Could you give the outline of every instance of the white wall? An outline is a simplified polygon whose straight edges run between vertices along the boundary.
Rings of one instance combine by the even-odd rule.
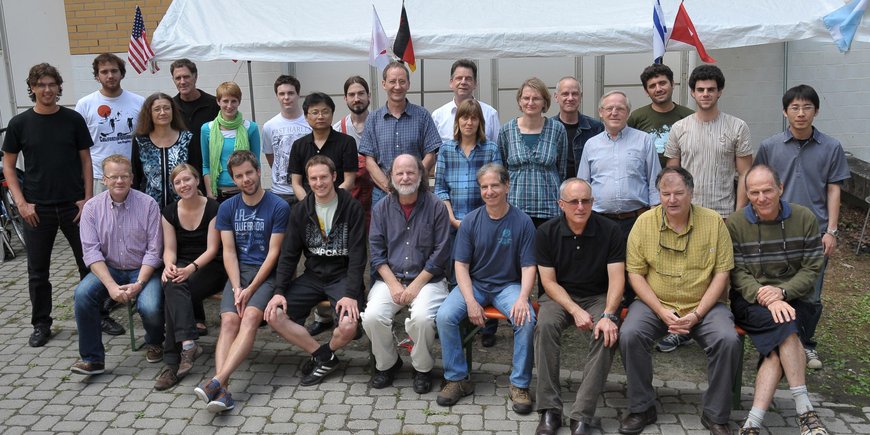
[[[789,43],[789,64],[788,87],[804,83],[814,87],[820,95],[821,105],[819,114],[815,120],[815,125],[821,130],[832,135],[841,141],[845,149],[859,159],[870,162],[870,116],[867,111],[870,107],[870,43],[853,42],[851,49],[848,53],[842,54],[826,43],[800,41]]]

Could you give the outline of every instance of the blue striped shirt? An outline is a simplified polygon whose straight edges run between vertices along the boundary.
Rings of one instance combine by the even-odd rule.
[[[435,194],[443,201],[450,201],[455,219],[461,220],[468,213],[484,204],[480,194],[480,190],[476,175],[477,171],[484,165],[488,163],[503,163],[496,143],[487,141],[474,146],[467,157],[456,140],[449,140],[442,146],[437,157],[435,181]]]

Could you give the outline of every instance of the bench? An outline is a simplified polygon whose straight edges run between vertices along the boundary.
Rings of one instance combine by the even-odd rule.
[[[737,370],[732,387],[732,409],[740,409],[743,366],[743,361],[745,349],[745,343],[746,331],[739,326],[735,325],[735,331],[740,338],[741,343],[740,352],[740,358]],[[474,325],[467,319],[462,322],[461,328],[462,344],[465,352],[469,373],[471,370],[473,351],[473,343],[474,337],[481,327]],[[487,319],[491,319],[508,320],[508,318],[493,306],[484,307],[484,312]],[[628,308],[622,308],[619,319],[624,320],[628,312]],[[539,309],[539,305],[537,301],[532,301],[533,308],[537,317]]]

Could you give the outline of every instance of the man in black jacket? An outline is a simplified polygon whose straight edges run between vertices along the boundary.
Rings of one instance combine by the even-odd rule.
[[[195,167],[198,171],[202,172],[202,154],[200,144],[200,129],[204,123],[214,120],[219,111],[216,98],[196,87],[198,71],[195,63],[186,58],[174,61],[170,66],[170,71],[175,85],[179,93],[173,98],[181,110],[187,129],[194,134],[189,145],[189,163]],[[199,189],[205,195],[205,185],[201,180]]]
[[[303,377],[300,384],[304,386],[317,385],[327,375],[337,368],[339,361],[334,352],[348,344],[357,334],[360,311],[364,309],[363,274],[367,257],[363,211],[361,205],[344,189],[335,190],[336,166],[327,156],[317,155],[308,160],[305,171],[311,190],[304,200],[293,207],[288,227],[294,229],[284,240],[277,268],[276,293],[265,310],[265,318],[274,330],[291,343],[310,353],[312,358],[302,367]],[[321,345],[305,329],[304,322],[313,307],[325,299],[329,301],[340,320],[329,341]],[[305,273],[293,280],[299,259],[305,253]]]

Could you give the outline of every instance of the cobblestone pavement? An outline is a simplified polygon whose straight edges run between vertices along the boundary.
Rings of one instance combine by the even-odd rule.
[[[435,404],[436,392],[418,396],[411,388],[410,368],[403,370],[393,387],[379,390],[369,388],[367,340],[363,338],[338,354],[343,364],[318,387],[300,387],[298,368],[305,356],[262,327],[251,355],[235,374],[229,386],[237,402],[235,409],[222,415],[210,414],[191,391],[213,369],[217,325],[211,325],[211,334],[201,340],[207,350],[180,385],[164,393],[151,389],[161,365],[147,363],[142,352],[130,352],[128,336],[107,337],[107,374],[89,377],[69,373],[69,367],[78,359],[77,342],[72,306],[72,290],[77,281],[74,263],[62,237],[58,239],[54,257],[54,334],[46,347],[32,348],[26,344],[31,331],[25,257],[21,256],[0,265],[0,433],[9,434],[42,432],[131,433],[251,433],[456,434],[534,433],[538,415],[521,416],[511,411],[507,397],[509,366],[477,361],[474,370],[475,393],[448,410]],[[656,380],[659,403],[658,423],[649,426],[644,434],[707,434],[700,422],[700,397],[705,386],[677,380]],[[870,433],[870,409],[826,402],[821,396],[813,395],[814,404],[832,434]],[[624,375],[611,375],[598,410],[601,433],[617,433],[618,419],[627,407]],[[789,391],[778,391],[775,406],[764,421],[772,434],[798,434]],[[580,371],[563,371],[563,399],[569,408],[580,378]],[[746,417],[746,410],[732,412],[733,429]],[[751,388],[743,387],[743,408],[751,406]],[[112,315],[126,325],[126,312],[119,310]],[[137,337],[144,333],[137,318]]]

